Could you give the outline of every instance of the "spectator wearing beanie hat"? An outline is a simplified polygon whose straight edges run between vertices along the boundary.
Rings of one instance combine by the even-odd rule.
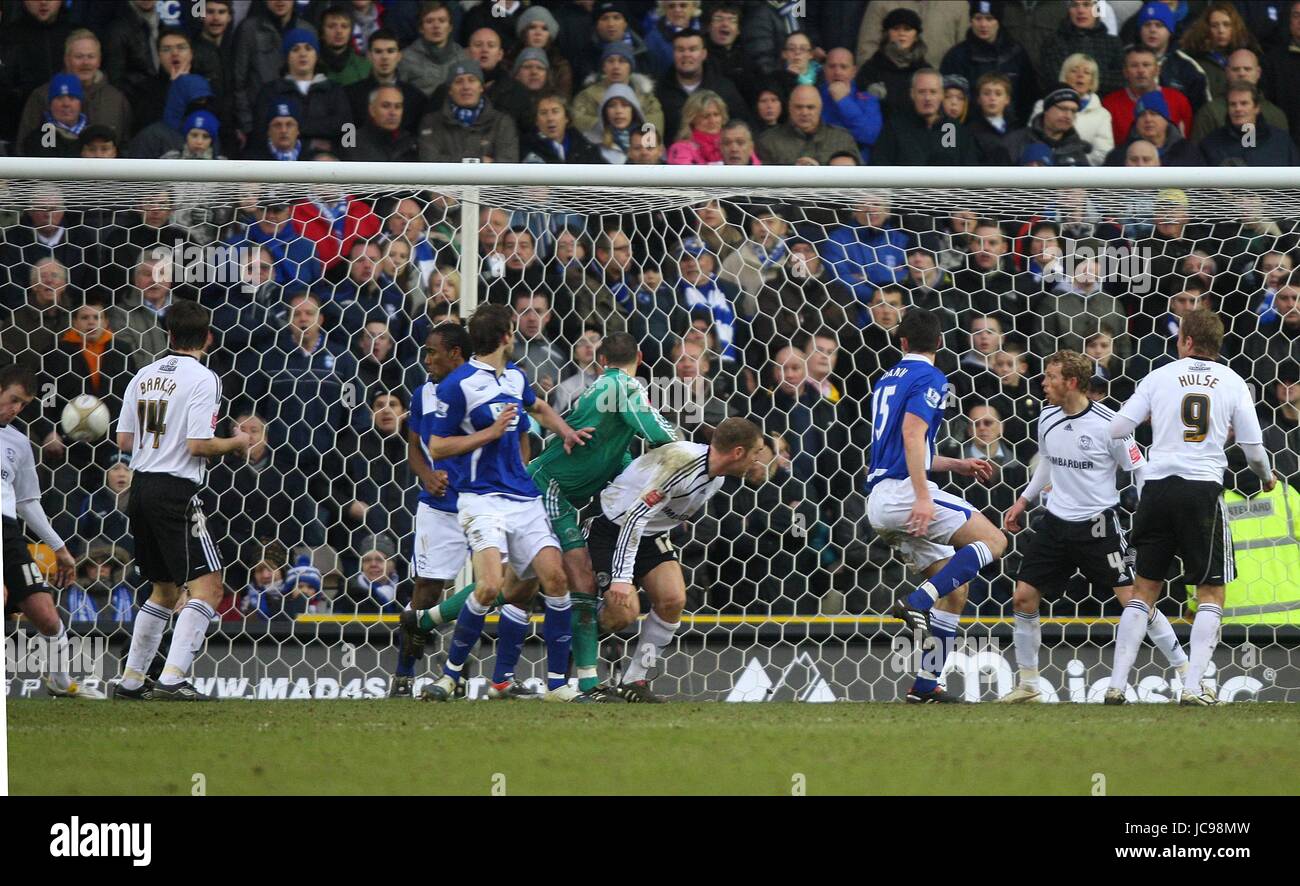
[[[47,107],[41,126],[29,133],[22,146],[22,155],[32,157],[77,157],[80,153],[78,138],[87,125],[87,117],[83,110],[85,95],[80,81],[74,74],[62,73],[52,77],[47,94]]]
[[[282,39],[286,33],[298,29],[314,32],[313,26],[298,14],[298,4],[288,4],[280,16],[265,4],[254,4],[247,17],[241,22],[234,35],[234,70],[233,74],[236,126],[246,139],[258,140],[255,130],[260,131],[264,126],[256,101],[265,86],[279,79],[283,70],[285,58]]]
[[[1065,83],[1059,83],[1043,98],[1043,111],[1031,121],[1029,126],[1010,135],[1006,142],[1009,155],[1025,166],[1024,155],[1029,146],[1040,144],[1050,150],[1050,162],[1039,165],[1066,166],[1088,166],[1091,145],[1080,137],[1074,127],[1074,121],[1079,110],[1081,101],[1079,93]]]
[[[1099,15],[1098,4],[1072,2],[1067,7],[1067,14],[1053,34],[1044,42],[1037,67],[1042,91],[1051,91],[1065,58],[1076,53],[1086,54],[1097,62],[1101,80],[1098,93],[1104,95],[1120,88],[1124,48],[1119,38],[1110,33]]]
[[[1038,85],[1034,68],[1028,53],[1009,33],[1002,25],[1004,3],[999,0],[970,0],[970,27],[964,39],[946,53],[940,68],[942,74],[963,76],[969,84],[974,84],[984,74],[994,72],[1003,74],[1011,82],[1013,106],[1018,120],[1028,120]]]
[[[1127,138],[1107,155],[1106,166],[1124,166],[1128,147],[1134,141],[1141,139],[1148,141],[1157,148],[1161,166],[1204,166],[1204,159],[1199,148],[1184,137],[1172,118],[1169,106],[1161,89],[1144,94],[1135,104],[1133,121]]]
[[[80,29],[73,32],[68,36],[63,56],[63,71],[78,76],[84,92],[83,109],[90,126],[103,125],[111,127],[119,134],[124,135],[132,131],[133,110],[125,95],[109,82],[101,67],[101,51],[99,39],[90,30]],[[44,82],[28,94],[19,119],[16,144],[21,146],[32,131],[39,128],[47,109],[49,82]],[[31,72],[23,71],[24,77]]]
[[[664,109],[654,92],[654,83],[649,77],[634,71],[634,57],[631,48],[621,43],[607,44],[602,52],[597,80],[580,91],[574,98],[572,104],[572,125],[582,132],[587,132],[597,127],[606,91],[610,86],[619,83],[629,86],[636,95],[646,122],[654,126],[662,141],[664,137]]]
[[[350,104],[342,88],[317,71],[320,44],[314,32],[303,28],[293,28],[284,34],[281,45],[286,61],[286,72],[284,76],[266,85],[256,103],[259,120],[268,121],[271,107],[291,98],[298,102],[300,109],[298,117],[301,138],[307,151],[333,151],[346,126],[353,122]]]
[[[600,71],[600,63],[605,47],[610,44],[623,44],[631,51],[634,69],[642,73],[649,74],[652,68],[644,41],[632,29],[629,14],[625,4],[616,0],[599,0],[591,8],[592,36],[580,54],[574,59],[575,83],[587,83],[593,74],[598,75]]]
[[[558,48],[557,40],[560,32],[560,25],[551,11],[541,6],[529,6],[516,21],[516,30],[519,40],[516,50],[520,55],[524,49],[532,48],[541,50],[545,53],[550,71],[551,86],[563,95],[566,101],[572,97],[574,88],[573,67]],[[516,65],[520,56],[516,55]]]
[[[970,22],[970,10],[966,4],[948,0],[881,0],[868,4],[859,29],[855,57],[859,59],[871,59],[888,43],[890,26],[886,21],[899,11],[907,13],[915,28],[925,35],[924,58],[927,66],[938,69],[948,51],[965,38]]]
[[[927,60],[927,49],[923,38],[922,23],[919,15],[911,9],[902,8],[892,10],[883,20],[885,39],[879,49],[859,69],[856,80],[858,87],[880,97],[888,114],[905,113],[911,108],[910,90],[912,75],[931,66]]]
[[[179,180],[174,186],[176,208],[172,215],[172,223],[186,230],[189,242],[199,245],[206,245],[216,240],[222,228],[233,219],[234,209],[214,198],[217,185]],[[187,115],[181,127],[185,140],[183,148],[164,153],[161,159],[228,159],[219,153],[220,126],[216,115],[208,110],[198,110]]]
[[[285,99],[275,104],[268,112],[268,120],[261,132],[250,137],[244,151],[243,159],[292,161],[306,158],[304,151],[299,120],[301,111],[297,100]]]
[[[557,91],[551,81],[551,66],[545,50],[539,48],[525,47],[520,52],[512,67],[513,78],[526,89],[531,99],[543,91],[550,90]]]
[[[1174,11],[1162,2],[1146,2],[1134,18],[1136,25],[1136,42],[1152,50],[1159,66],[1159,82],[1161,86],[1178,90],[1188,99],[1195,113],[1209,100],[1208,82],[1204,69],[1191,56],[1177,48],[1174,43],[1176,20]]]
[[[440,108],[428,112],[421,123],[418,139],[420,160],[424,162],[459,162],[473,156],[483,162],[517,162],[519,158],[518,135],[514,121],[507,115],[495,109],[484,95],[483,70],[474,59],[463,59],[452,66],[449,72],[447,99]]]
[[[1184,95],[1175,89],[1160,86],[1158,81],[1159,71],[1154,52],[1144,45],[1129,46],[1125,51],[1122,71],[1125,85],[1103,96],[1102,103],[1111,116],[1112,129],[1116,144],[1120,144],[1127,139],[1135,117],[1135,108],[1139,99],[1150,92],[1157,91],[1161,93],[1172,119],[1183,136],[1187,136],[1191,131],[1193,116],[1190,103]]]

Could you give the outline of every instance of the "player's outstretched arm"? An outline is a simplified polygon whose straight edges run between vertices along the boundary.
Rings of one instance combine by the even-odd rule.
[[[242,454],[246,453],[251,443],[251,438],[249,434],[243,431],[238,431],[230,438],[193,438],[187,439],[187,447],[190,455],[197,457],[218,457],[232,452]]]
[[[517,405],[507,404],[491,425],[470,435],[444,436],[430,435],[427,440],[429,453],[432,459],[436,461],[450,458],[474,451],[503,436],[509,426],[517,417]]]
[[[994,465],[986,459],[972,458],[955,459],[943,456],[936,456],[932,461],[931,472],[947,472],[965,476],[973,477],[982,483],[987,483],[992,477],[994,473]]]
[[[625,383],[628,389],[619,413],[621,420],[626,424],[651,447],[654,447],[679,440],[677,432],[671,423],[648,403],[640,388],[630,381]]]
[[[576,430],[570,427],[554,408],[538,397],[528,408],[529,412],[534,416],[543,427],[554,432],[563,439],[566,453],[571,451],[575,446],[582,445],[591,438],[594,427],[587,427]]]
[[[1026,488],[1022,494],[1004,516],[1003,523],[1004,528],[1010,532],[1018,532],[1022,527],[1020,519],[1024,513],[1038,498],[1050,482],[1051,476],[1051,464],[1046,457],[1041,457],[1034,474]]]

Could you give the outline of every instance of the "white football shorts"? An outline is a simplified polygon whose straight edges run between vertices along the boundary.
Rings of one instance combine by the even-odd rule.
[[[412,579],[452,580],[459,574],[468,557],[469,548],[457,514],[433,508],[424,502],[419,502],[415,517],[413,558],[411,562],[411,575]]]
[[[975,512],[975,508],[960,497],[941,490],[934,482],[927,482],[935,504],[935,516],[923,538],[909,534],[907,524],[915,498],[910,479],[885,479],[876,484],[868,497],[867,514],[870,523],[882,540],[899,551],[907,564],[919,573],[934,563],[952,557],[956,550],[948,544],[953,534],[965,524]]]
[[[531,564],[539,552],[546,547],[560,548],[559,540],[553,532],[540,497],[520,501],[501,496],[460,493],[458,500],[460,525],[471,548],[476,552],[491,548],[499,550],[519,578],[528,578],[533,575]]]

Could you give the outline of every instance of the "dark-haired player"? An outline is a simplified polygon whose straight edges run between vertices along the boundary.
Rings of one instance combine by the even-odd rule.
[[[211,336],[208,310],[192,300],[176,300],[165,314],[171,349],[167,354],[137,372],[128,385],[117,427],[117,447],[131,454],[132,488],[128,510],[137,566],[143,578],[152,582],[152,594],[134,618],[132,638],[122,677],[112,688],[115,699],[197,701],[209,700],[188,681],[189,670],[223,594],[222,564],[217,546],[209,533],[200,497],[208,458],[247,452],[251,437],[241,430],[230,438],[215,438],[221,399],[221,380],[202,363]],[[156,653],[183,587],[190,598],[177,617],[164,669],[157,683],[147,683],[146,670]]]
[[[898,330],[904,357],[874,385],[871,402],[873,435],[867,484],[869,491],[867,514],[871,525],[885,542],[898,549],[907,563],[926,578],[913,593],[898,599],[890,612],[919,634],[927,629],[936,642],[922,656],[916,680],[906,697],[907,703],[945,703],[958,701],[939,685],[944,666],[955,644],[960,614],[967,599],[967,584],[983,568],[999,559],[1007,546],[1003,533],[962,498],[944,491],[927,478],[930,472],[951,472],[986,482],[992,478],[993,464],[981,458],[955,459],[935,454],[935,436],[942,423],[949,387],[945,374],[933,365],[941,341],[940,320],[931,312],[913,307],[906,310]]]
[[[583,446],[592,428],[573,429],[544,401],[537,398],[523,372],[506,358],[514,343],[515,317],[509,307],[487,304],[476,309],[468,328],[474,357],[448,375],[436,388],[436,410],[425,441],[431,461],[446,461],[450,484],[457,492],[459,522],[472,549],[476,586],[459,615],[442,676],[427,691],[434,700],[454,699],[467,656],[480,637],[487,612],[505,586],[504,558],[521,579],[537,575],[547,604],[543,630],[547,649],[548,668],[546,700],[571,701],[576,694],[566,683],[571,641],[571,601],[559,547],[537,490],[523,464],[520,443],[523,408],[535,416],[542,425],[558,435],[566,449]],[[501,609],[492,686],[498,689],[509,688],[529,624],[526,612],[511,603]]]
[[[66,670],[71,650],[66,628],[56,608],[46,579],[31,557],[19,518],[54,551],[57,567],[55,582],[58,587],[65,587],[74,575],[75,562],[65,543],[50,523],[40,503],[40,491],[32,445],[25,432],[11,424],[34,398],[37,391],[37,380],[31,370],[17,363],[0,368],[0,473],[0,506],[2,510],[3,578],[5,593],[4,612],[21,611],[44,637],[52,641],[44,683],[50,696],[103,700],[106,696],[96,688],[72,679]]]
[[[565,570],[573,597],[574,619],[572,651],[581,691],[590,694],[598,688],[597,665],[598,653],[597,592],[591,560],[578,518],[578,510],[618,475],[632,460],[627,448],[634,437],[640,437],[650,448],[677,440],[676,430],[650,404],[636,373],[641,357],[635,338],[625,332],[605,336],[597,350],[596,359],[603,369],[602,375],[583,392],[565,417],[573,426],[594,428],[591,440],[585,446],[567,451],[560,438],[551,438],[540,454],[529,463],[528,471],[541,495],[551,525],[560,542]],[[410,633],[414,636],[457,618],[461,606],[473,589],[471,585],[437,606],[406,617],[412,624]],[[583,700],[618,701],[617,697],[603,693]]]

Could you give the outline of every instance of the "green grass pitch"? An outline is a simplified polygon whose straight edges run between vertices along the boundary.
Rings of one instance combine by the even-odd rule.
[[[1208,710],[1161,705],[907,706],[899,704],[677,703],[657,706],[466,702],[438,705],[411,700],[112,704],[31,699],[8,701],[9,781],[13,794],[189,794],[200,772],[208,794],[490,794],[495,789],[510,794],[787,794],[801,785],[807,794],[1089,794],[1102,783],[1107,794],[1300,794],[1300,704],[1236,704]]]

